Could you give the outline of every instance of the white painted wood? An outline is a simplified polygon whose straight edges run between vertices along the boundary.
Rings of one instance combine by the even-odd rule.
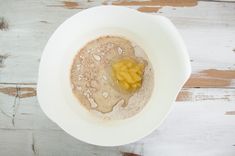
[[[113,148],[104,148],[85,144],[72,138],[63,132],[57,131],[36,132],[35,143],[35,150],[44,155],[49,155],[48,152],[54,155],[63,155],[67,152],[67,155],[74,155],[78,154],[85,155],[91,155],[95,153],[98,155],[120,155],[120,151],[131,152],[138,154],[142,154],[147,156],[158,155],[170,156],[175,154],[180,155],[203,155],[207,156],[216,155],[223,155],[232,156],[235,154],[234,143],[235,136],[234,135],[234,125],[232,124],[235,120],[235,116],[225,117],[221,110],[226,111],[234,108],[234,105],[230,105],[225,103],[226,107],[223,104],[211,102],[206,104],[200,103],[181,103],[175,106],[170,115],[162,126],[152,134],[139,142],[125,146]],[[211,109],[211,105],[213,105],[213,111],[207,111]],[[201,105],[201,107],[197,107],[197,105]]]
[[[234,89],[212,88],[202,88],[204,89],[198,88],[191,88],[187,89],[182,89],[177,99],[177,101],[188,101],[193,102],[197,101],[202,102],[210,101],[223,102],[230,102],[235,101],[235,91]]]
[[[37,100],[36,96],[21,98],[13,96],[8,95],[0,92],[0,111],[1,109],[0,116],[1,116],[0,121],[0,128],[17,129],[40,130],[60,130],[60,128],[54,123],[50,121],[42,111],[39,106]],[[235,89],[223,89],[209,88],[207,89],[193,88],[191,89],[183,89],[179,95],[178,101],[188,101],[192,103],[195,102],[205,103],[210,102],[225,103],[229,103],[233,104],[235,100]],[[19,90],[17,94],[22,95],[25,91],[22,93],[21,88],[29,87],[29,85],[18,85]],[[14,85],[0,85],[0,91],[2,87],[3,88],[11,87],[13,88],[17,86]],[[30,87],[35,88],[35,85],[30,85]],[[230,111],[235,111],[235,107],[234,110],[227,110]]]
[[[32,134],[34,134],[34,141],[35,153],[44,156],[50,155],[61,156],[66,156],[64,155],[71,156],[75,156],[79,155],[84,156],[92,156],[96,155],[101,156],[120,156],[121,154],[117,147],[113,148],[104,147],[100,147],[87,144],[73,138],[64,132],[62,131],[38,131]]]
[[[12,122],[13,112],[13,108],[15,101],[16,97],[15,96],[11,96],[4,94],[0,92],[0,128],[11,128],[13,127]],[[0,88],[6,87],[10,87],[8,86],[6,86],[0,85]]]
[[[14,127],[17,129],[24,129],[43,130],[60,130],[60,129],[54,122],[50,121],[44,113],[43,113],[38,104],[36,97],[35,96],[33,97],[20,99],[18,104],[18,108],[14,121]]]
[[[185,89],[182,91],[186,91],[191,94],[192,99],[190,101],[180,102],[176,102],[168,117],[163,123],[161,127],[145,138],[135,143],[129,145],[111,148],[99,147],[87,144],[77,140],[67,134],[56,125],[46,118],[44,114],[39,107],[35,96],[27,98],[23,98],[18,101],[18,106],[13,125],[11,120],[0,112],[0,141],[3,136],[6,142],[0,142],[0,148],[8,148],[4,151],[17,150],[19,149],[13,145],[19,143],[22,137],[26,137],[26,139],[21,140],[22,145],[18,148],[22,148],[22,152],[29,153],[33,150],[31,144],[34,144],[34,153],[37,155],[87,155],[85,156],[96,155],[101,156],[105,155],[116,156],[121,155],[121,152],[130,152],[146,156],[161,155],[167,156],[176,155],[186,155],[195,156],[199,155],[208,156],[220,155],[233,156],[235,153],[235,134],[234,129],[235,115],[225,115],[226,112],[235,111],[235,89]],[[11,109],[7,105],[12,103],[13,96],[1,94],[0,98],[3,103],[0,107],[6,111]],[[212,97],[205,100],[201,95]],[[8,138],[4,137],[9,135],[14,136]],[[0,149],[0,155],[4,154]],[[26,86],[17,86],[21,88]],[[229,99],[223,98],[228,97]],[[12,142],[12,144],[8,146]]]
[[[230,110],[234,110],[235,106],[234,104],[227,102],[206,101],[208,102],[182,102],[175,105],[172,111],[169,116],[160,128],[151,135],[146,138],[142,141],[144,144],[144,155],[162,155],[166,156],[177,155],[185,155],[196,156],[200,155],[207,156],[218,156],[222,155],[231,156],[235,155],[235,150],[234,145],[235,135],[234,128],[235,116],[225,116],[223,112]]]
[[[26,131],[5,130],[4,130],[0,129],[0,155],[3,156],[29,156],[33,155],[32,146],[32,132]]]
[[[37,74],[40,56],[49,37],[58,26],[66,19],[82,9],[69,9],[62,7],[63,3],[60,1],[28,1],[24,0],[20,1],[9,0],[1,3],[0,8],[0,15],[6,19],[9,23],[9,31],[0,31],[0,55],[7,54],[10,56],[5,60],[5,67],[0,69],[0,82],[2,83],[6,82],[10,83],[31,82],[35,83],[37,80]],[[193,72],[212,68],[219,69],[235,69],[235,54],[233,51],[235,43],[235,19],[234,15],[235,3],[226,3],[222,2],[218,3],[214,2],[203,2],[199,1],[198,5],[194,7],[184,7],[180,8],[170,7],[164,7],[157,13],[169,17],[180,31],[187,45],[192,62]],[[86,7],[87,4],[84,0],[81,7]],[[89,5],[97,5],[98,3],[93,2]],[[9,11],[9,8],[14,8],[14,11]]]
[[[31,86],[27,85],[28,86],[14,85],[0,85],[0,130],[1,128],[6,129],[20,129],[41,130],[39,129],[48,130],[46,129],[55,130],[60,130],[60,128],[54,123],[50,121],[42,111],[39,106],[37,100],[36,96],[31,97],[21,98],[20,97],[21,94],[25,93],[25,91],[20,91],[20,88],[31,87],[36,88],[35,86]],[[9,95],[5,93],[1,92],[2,87],[3,88],[12,88],[10,89],[18,88],[18,91],[16,96]],[[13,90],[11,94],[14,94]]]
[[[145,138],[135,143],[123,146],[110,148],[100,147],[89,145],[73,138],[60,129],[57,125],[49,120],[41,110],[35,96],[20,98],[21,92],[19,88],[29,87],[34,89],[37,81],[37,72],[41,54],[46,43],[49,37],[53,32],[64,20],[83,9],[100,4],[103,0],[88,2],[85,0],[79,0],[80,4],[79,9],[70,9],[63,7],[63,2],[58,0],[48,0],[33,1],[23,0],[19,1],[11,0],[6,1],[0,0],[0,17],[4,17],[9,24],[9,30],[0,30],[0,55],[4,55],[9,56],[5,59],[0,56],[0,88],[14,88],[18,89],[15,95],[11,92],[12,95],[7,94],[0,91],[0,155],[15,156],[21,155],[28,156],[32,155],[49,156],[54,155],[58,156],[68,155],[91,156],[95,155],[102,156],[118,156],[125,152],[140,154],[146,156],[170,156],[174,155],[179,156],[185,155],[196,156],[200,155],[205,156],[235,156],[235,117],[234,113],[225,113],[235,111],[235,84],[231,85],[229,90],[225,85],[223,89],[219,88],[195,89],[189,88],[182,91],[181,102],[176,103],[168,117],[163,123],[160,128]],[[157,14],[163,15],[169,17],[179,30],[183,37],[187,45],[192,62],[193,72],[209,69],[235,70],[235,3],[228,2],[215,2],[199,1],[197,6],[193,7],[167,7],[161,8]],[[20,83],[33,83],[33,85],[20,85]],[[133,6],[133,8],[138,8],[138,6]]]

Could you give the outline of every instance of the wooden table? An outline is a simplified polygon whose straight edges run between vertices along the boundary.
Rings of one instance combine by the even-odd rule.
[[[192,0],[172,0],[166,1],[162,0],[142,1],[116,1],[116,2],[97,0],[64,1],[54,0],[6,0],[0,0],[0,156],[21,156],[36,155],[69,156],[73,155],[86,156],[134,156],[138,155],[151,156],[234,156],[235,154],[235,1],[205,0],[200,1]],[[151,14],[159,14],[170,18],[179,30],[185,41],[190,55],[193,73],[190,79],[185,85],[178,97],[173,109],[160,128],[147,137],[137,142],[124,146],[108,148],[90,145],[77,140],[67,134],[45,116],[38,104],[35,91],[37,80],[40,57],[44,47],[48,39],[55,29],[66,19],[72,15],[84,9],[101,4],[108,5],[121,5],[133,8],[143,12],[147,12]]]

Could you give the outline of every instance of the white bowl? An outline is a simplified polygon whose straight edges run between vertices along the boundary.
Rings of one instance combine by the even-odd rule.
[[[167,18],[161,16],[142,13],[125,7],[109,6],[99,6],[82,11],[71,17],[61,24],[48,41],[41,58],[37,90],[39,103],[42,109],[49,118],[60,126],[65,131],[69,134],[78,139],[91,144],[105,146],[115,146],[130,143],[142,138],[149,134],[159,126],[169,111],[179,91],[191,73],[191,69],[189,59],[186,48],[182,39],[175,27]],[[125,120],[109,121],[104,121],[97,119],[90,115],[88,111],[81,106],[78,101],[73,95],[70,85],[70,69],[72,62],[74,56],[87,42],[96,38],[107,34],[112,35],[124,36],[137,44],[145,50],[154,68],[154,87],[152,95],[149,101],[141,112],[134,116]]]

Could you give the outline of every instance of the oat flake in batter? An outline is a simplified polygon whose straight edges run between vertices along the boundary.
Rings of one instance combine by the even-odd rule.
[[[142,110],[149,99],[151,95],[154,86],[153,71],[151,64],[149,61],[147,56],[141,48],[122,37],[110,36],[103,36],[88,43],[78,52],[73,61],[71,72],[71,79],[72,89],[74,94],[82,105],[89,111],[94,115],[98,117],[103,119],[112,120],[125,119],[133,116]],[[136,60],[136,64],[144,64],[144,71],[139,75],[143,76],[139,82],[141,82],[141,86],[133,91],[128,90],[124,90],[117,85],[116,80],[112,76],[112,66],[115,61],[124,59],[129,59]]]

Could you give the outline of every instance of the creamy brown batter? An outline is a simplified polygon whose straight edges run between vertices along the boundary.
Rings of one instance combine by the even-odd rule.
[[[132,116],[136,114],[141,111],[149,99],[151,95],[153,83],[153,73],[151,65],[147,57],[142,49],[136,45],[125,39],[121,37],[109,36],[104,36],[90,42],[85,45],[78,53],[75,57],[72,65],[71,72],[71,81],[73,92],[74,94],[83,106],[92,113],[104,119],[124,119]],[[110,66],[111,68],[111,63],[115,60],[122,58],[123,57],[131,57],[146,62],[143,80],[141,88],[134,92],[128,93],[122,91],[115,86],[111,77]]]

